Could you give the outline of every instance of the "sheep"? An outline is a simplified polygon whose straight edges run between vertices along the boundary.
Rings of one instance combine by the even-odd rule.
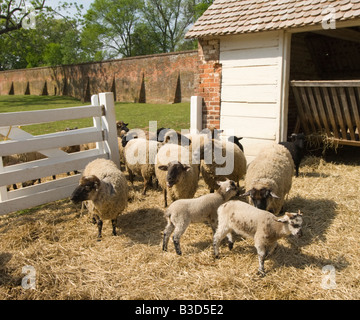
[[[176,252],[179,256],[182,254],[180,246],[180,238],[190,223],[209,222],[214,234],[217,226],[217,210],[219,206],[237,194],[238,190],[233,180],[227,180],[224,182],[218,182],[219,188],[216,193],[204,195],[198,198],[192,199],[181,199],[172,203],[166,211],[165,215],[168,221],[167,225],[164,231],[163,246],[163,251],[167,251],[168,242],[171,235],[174,232],[173,240]]]
[[[121,138],[124,135],[128,132],[129,132],[128,123],[123,123],[125,122],[120,120],[116,122],[117,132],[117,136]]]
[[[191,139],[185,135],[180,134],[182,133],[176,131],[172,129],[164,129],[159,132],[158,139],[159,142],[163,142],[164,144],[169,143],[177,144],[180,145],[185,146],[189,146],[191,143]]]
[[[304,156],[304,152],[305,136],[303,133],[297,134],[293,133],[290,137],[291,141],[284,142],[280,142],[280,144],[286,147],[290,152],[292,156],[295,166],[296,173],[295,174],[297,178],[299,175],[299,168],[301,161]]]
[[[174,200],[192,198],[197,190],[199,175],[198,166],[190,163],[190,153],[187,148],[173,144],[164,144],[159,150],[156,158],[155,173],[160,185],[163,190],[165,207],[167,207],[167,194],[168,192],[173,202]]]
[[[233,143],[225,141],[211,140],[204,146],[204,153],[201,157],[201,166],[200,168],[203,179],[208,186],[211,193],[218,188],[216,181],[227,178],[235,181],[239,185],[239,180],[243,178],[246,172],[246,165],[247,167],[246,159],[240,148]]]
[[[292,178],[294,170],[294,164],[290,152],[283,146],[276,143],[272,143],[264,148],[262,150],[254,160],[249,165],[245,179],[245,185],[246,191],[242,196],[249,196],[249,203],[260,209],[266,210],[276,214],[280,212],[284,203],[285,197],[290,191],[292,184]]]
[[[228,139],[228,141],[233,143],[237,145],[241,150],[243,153],[244,151],[244,149],[241,143],[240,144],[240,140],[244,139],[242,137],[230,136]]]
[[[156,156],[160,143],[156,141],[141,139],[135,139],[128,142],[124,150],[124,156],[126,165],[129,175],[129,180],[133,185],[133,174],[141,175],[144,181],[143,195],[145,195],[148,187],[152,181],[152,177],[155,176],[155,162]]]
[[[128,194],[128,188],[126,178],[113,161],[105,159],[97,159],[87,164],[84,170],[78,186],[73,192],[71,196],[71,201],[76,204],[87,200],[87,207],[90,213],[93,214],[93,221],[98,227],[98,239],[100,240],[102,236],[102,232],[103,220],[111,220],[113,229],[112,234],[116,236],[116,224],[118,215],[120,215],[127,206]]]
[[[265,275],[264,264],[265,259],[272,254],[277,245],[277,239],[291,235],[298,237],[302,236],[302,224],[303,220],[300,210],[296,213],[290,213],[286,212],[282,217],[278,217],[267,211],[256,208],[244,202],[237,200],[232,200],[220,206],[218,210],[218,226],[213,239],[214,257],[219,259],[219,246],[221,241],[227,234],[228,240],[232,232],[239,234],[244,237],[249,237],[253,238],[259,261],[259,268],[258,270],[260,275]],[[232,249],[233,243],[230,237],[229,249]]]

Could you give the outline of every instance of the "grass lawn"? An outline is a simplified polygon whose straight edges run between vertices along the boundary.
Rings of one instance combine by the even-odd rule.
[[[166,127],[178,130],[189,128],[190,122],[190,103],[168,104],[151,104],[129,103],[122,103],[118,102],[115,104],[116,112],[116,119],[129,123],[129,128],[139,128],[146,129],[149,125],[149,121],[157,121],[158,128],[162,127]],[[13,96],[0,96],[0,113],[9,112],[15,112],[63,108],[87,105],[91,103],[84,103],[74,98],[62,96],[40,96],[17,95]],[[71,128],[76,127],[80,128],[92,126],[92,118],[85,118],[76,120],[55,122],[38,125],[27,126],[26,131],[34,135],[44,134],[54,132],[61,131],[68,127]]]

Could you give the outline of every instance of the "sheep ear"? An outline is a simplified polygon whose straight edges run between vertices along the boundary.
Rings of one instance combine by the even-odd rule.
[[[285,217],[275,220],[282,223],[287,223],[289,221],[287,216],[283,216]]]
[[[167,171],[168,170],[168,166],[166,165],[162,165],[158,167],[159,169],[163,171]]]
[[[183,168],[186,173],[188,171],[192,168],[188,165],[183,165]]]
[[[275,193],[271,192],[270,191],[270,195],[271,197],[276,199],[280,199]]]
[[[239,196],[241,197],[244,196],[250,196],[251,194],[251,190],[248,191],[243,194]]]
[[[242,140],[244,138],[242,137],[235,137],[239,140]]]
[[[223,181],[216,181],[217,185],[221,186],[222,182]]]

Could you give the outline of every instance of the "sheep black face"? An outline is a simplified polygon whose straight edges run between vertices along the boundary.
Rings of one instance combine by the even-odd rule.
[[[290,233],[294,236],[298,238],[302,236],[302,225],[303,221],[302,214],[299,209],[298,213],[292,213],[286,212],[284,216],[276,220],[280,222],[288,224],[288,226]]]
[[[172,187],[179,182],[183,173],[188,171],[192,168],[188,165],[184,165],[177,161],[173,161],[166,165],[159,166],[159,170],[167,171],[167,175],[166,179],[167,181],[167,185],[170,189]]]
[[[82,177],[80,181],[79,185],[74,191],[71,197],[71,201],[75,203],[75,204],[79,203],[83,201],[90,200],[94,197],[95,194],[98,190],[100,186],[100,181],[95,175],[87,177]]]
[[[244,196],[250,196],[255,207],[262,210],[266,210],[268,205],[268,200],[271,198],[279,199],[279,197],[274,193],[270,190],[265,188],[258,190],[254,188],[241,195]]]
[[[128,123],[124,123],[123,121],[117,121],[116,125],[117,127],[118,136],[119,136],[123,135],[121,133],[123,130],[125,133],[129,132]]]

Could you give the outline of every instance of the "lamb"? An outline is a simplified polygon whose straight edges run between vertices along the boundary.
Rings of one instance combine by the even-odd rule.
[[[165,207],[167,207],[167,194],[168,192],[172,201],[180,199],[185,199],[192,198],[197,190],[199,175],[198,166],[191,163],[190,159],[191,157],[189,150],[187,148],[173,144],[164,144],[159,150],[156,158],[155,173],[160,185],[163,190]]]
[[[133,184],[133,174],[141,175],[144,181],[143,195],[145,195],[148,187],[152,181],[152,177],[155,176],[155,162],[156,156],[160,143],[156,141],[151,140],[139,139],[135,139],[128,142],[124,150],[124,156],[126,165],[129,175],[129,181]]]
[[[104,159],[96,159],[88,164],[84,170],[78,186],[74,191],[70,199],[76,204],[87,200],[87,207],[90,213],[93,214],[93,221],[98,227],[98,239],[101,239],[102,233],[103,220],[111,220],[113,229],[113,235],[116,236],[116,228],[117,218],[127,206],[128,194],[128,188],[126,178],[113,161]]]
[[[281,210],[284,203],[285,197],[290,191],[292,184],[292,178],[294,170],[294,164],[290,153],[284,146],[274,143],[265,147],[249,165],[245,179],[245,184],[246,192],[242,196],[249,196],[249,203],[260,209],[269,211],[277,215]]]
[[[201,173],[205,182],[208,186],[211,193],[218,188],[216,181],[226,179],[234,180],[239,187],[239,180],[243,178],[246,172],[246,159],[243,153],[239,147],[233,143],[225,141],[211,140],[204,146],[204,153],[201,157],[201,168],[200,166]],[[220,155],[223,159],[218,159]],[[233,160],[233,169],[231,164]],[[223,169],[223,173],[219,171]]]
[[[297,134],[293,133],[290,137],[291,141],[285,142],[280,142],[280,144],[286,147],[290,152],[292,156],[295,166],[296,173],[295,174],[297,178],[299,175],[299,168],[301,161],[304,156],[304,152],[305,136],[303,133]]]
[[[265,275],[264,264],[265,259],[272,254],[277,245],[277,239],[291,235],[298,237],[302,236],[302,224],[303,220],[300,210],[296,213],[290,213],[286,212],[282,217],[278,217],[267,211],[261,210],[239,200],[233,200],[221,205],[218,210],[218,226],[213,239],[214,254],[217,259],[219,256],[219,245],[223,238],[233,232],[242,236],[253,238],[259,261],[259,268],[258,270],[260,275]],[[233,245],[232,239],[228,247],[231,249]]]
[[[168,223],[164,231],[163,246],[163,250],[167,251],[168,242],[171,235],[174,232],[173,240],[176,252],[179,256],[182,254],[180,246],[180,238],[190,223],[209,222],[214,234],[217,226],[217,210],[219,206],[237,194],[238,190],[234,181],[228,180],[224,182],[218,182],[219,188],[216,193],[204,195],[198,198],[192,199],[181,199],[174,202],[168,208],[165,213]]]

